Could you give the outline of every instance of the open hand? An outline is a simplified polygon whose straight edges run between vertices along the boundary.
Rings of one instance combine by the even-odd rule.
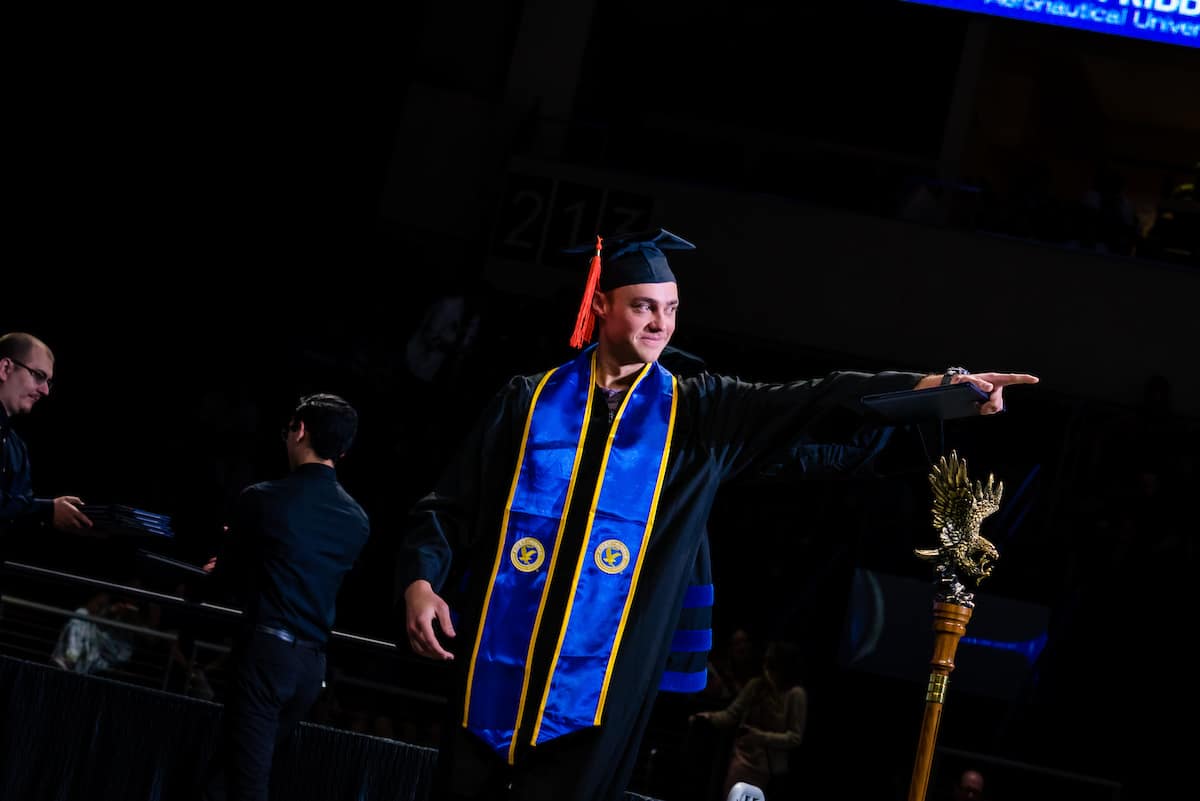
[[[409,641],[414,652],[425,657],[444,660],[454,660],[454,655],[442,647],[432,624],[436,620],[445,636],[453,638],[455,634],[448,606],[443,599],[434,592],[430,583],[424,580],[418,580],[409,585],[405,591],[406,615],[406,628]]]

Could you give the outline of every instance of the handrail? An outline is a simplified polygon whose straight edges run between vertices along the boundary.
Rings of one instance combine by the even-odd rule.
[[[200,613],[228,617],[240,617],[244,613],[240,609],[202,601],[194,601],[178,596],[166,594],[96,578],[77,575],[44,567],[6,560],[2,564],[4,572],[34,576],[116,592],[126,596],[177,607]],[[330,639],[359,646],[373,647],[391,651],[401,650],[396,643],[336,630],[332,630]]]
[[[97,615],[75,612],[64,608],[47,605],[9,595],[0,595],[0,605],[9,605],[41,611],[81,620],[108,627],[122,629],[138,634],[161,639],[174,641],[178,639],[176,635],[158,630],[126,623]]]

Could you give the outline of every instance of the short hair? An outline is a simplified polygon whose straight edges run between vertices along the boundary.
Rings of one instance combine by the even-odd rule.
[[[45,343],[31,334],[23,332],[11,332],[0,337],[0,358],[10,358],[20,360],[29,360],[37,347],[44,348],[53,359],[53,353]]]
[[[308,433],[313,451],[321,459],[339,460],[348,450],[355,439],[358,420],[358,412],[346,401],[338,395],[319,393],[302,397],[292,414],[292,425],[303,422]]]

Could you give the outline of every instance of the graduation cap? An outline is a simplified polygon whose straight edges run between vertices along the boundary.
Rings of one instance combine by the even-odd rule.
[[[588,278],[571,342],[572,347],[581,348],[590,341],[594,325],[591,301],[596,288],[606,292],[625,285],[677,282],[665,255],[664,250],[695,250],[693,244],[662,228],[650,231],[619,235],[606,239],[597,235],[595,245],[582,245],[567,249],[566,253],[583,253],[594,251],[590,264]]]

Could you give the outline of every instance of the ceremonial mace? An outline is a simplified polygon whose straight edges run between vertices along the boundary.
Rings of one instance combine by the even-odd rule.
[[[981,521],[998,509],[1003,487],[990,474],[986,484],[969,482],[966,462],[953,450],[949,457],[942,456],[932,469],[929,478],[933,493],[932,520],[939,534],[940,547],[933,549],[915,549],[917,557],[936,563],[937,582],[933,610],[935,639],[924,713],[907,801],[925,801],[933,756],[950,674],[953,670],[956,650],[974,608],[973,594],[963,581],[976,585],[990,574],[1000,554],[995,546],[979,534]]]

